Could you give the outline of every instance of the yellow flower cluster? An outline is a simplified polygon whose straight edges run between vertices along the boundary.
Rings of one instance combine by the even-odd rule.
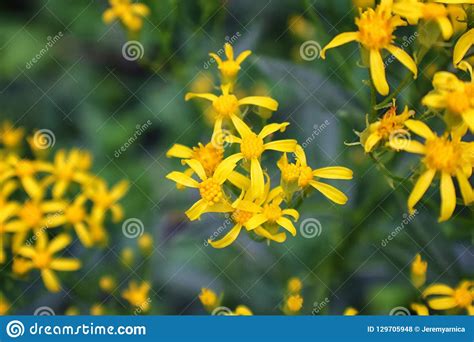
[[[105,24],[110,24],[116,20],[119,20],[126,29],[132,32],[136,32],[140,31],[143,25],[143,18],[147,17],[150,13],[150,10],[148,6],[144,4],[131,2],[131,0],[109,0],[110,7],[103,14],[103,20]]]
[[[336,203],[344,204],[348,198],[340,191],[332,186],[320,181],[320,179],[352,179],[352,170],[338,166],[314,169],[309,166],[303,149],[295,139],[273,139],[275,134],[286,131],[289,122],[264,124],[261,128],[257,129],[245,122],[252,106],[265,109],[267,113],[257,112],[266,121],[269,112],[277,111],[278,103],[274,98],[263,96],[251,96],[238,98],[233,91],[236,86],[236,82],[241,63],[250,55],[250,51],[244,51],[235,60],[232,46],[227,43],[224,48],[227,61],[214,53],[210,54],[217,62],[221,75],[222,82],[220,94],[204,93],[187,93],[185,99],[201,98],[210,102],[213,116],[213,133],[209,143],[200,143],[192,148],[176,143],[168,152],[166,156],[180,158],[188,168],[183,172],[174,171],[168,174],[167,178],[176,182],[180,188],[187,187],[199,190],[200,199],[185,213],[190,220],[197,220],[205,213],[225,213],[233,223],[232,229],[221,239],[209,242],[214,248],[224,248],[235,241],[243,228],[258,238],[279,242],[285,242],[288,231],[293,237],[297,233],[293,221],[299,220],[299,214],[292,200],[300,195],[306,195],[310,188],[314,188]],[[271,187],[270,171],[263,165],[264,157],[272,152],[278,152],[282,155],[277,165],[281,172],[280,186]],[[295,154],[296,158],[294,163],[289,163],[287,153]]]
[[[107,215],[111,212],[114,223],[120,221],[123,216],[123,209],[117,202],[127,192],[129,182],[123,181],[109,190],[105,181],[91,172],[92,160],[90,153],[77,149],[67,150],[58,150],[50,162],[46,158],[49,152],[48,140],[53,138],[40,130],[27,140],[31,150],[28,155],[24,148],[24,128],[15,128],[9,122],[3,124],[0,133],[0,264],[8,263],[12,265],[12,272],[21,277],[26,277],[28,273],[34,269],[40,271],[45,287],[52,292],[58,292],[62,288],[55,272],[76,271],[81,267],[80,260],[55,256],[71,244],[75,235],[87,247],[107,243],[107,233],[105,226]],[[26,157],[32,152],[35,158]]]
[[[469,315],[474,315],[474,281],[464,280],[459,283],[457,287],[453,288],[445,284],[439,283],[432,284],[423,289],[421,298],[426,304],[415,303],[411,304],[411,308],[419,315],[429,315],[429,309],[437,311],[445,311],[449,310],[452,314],[459,314],[465,312]],[[418,288],[422,288],[426,281],[426,276],[428,263],[422,260],[420,254],[417,254],[411,265],[411,276],[413,284]]]
[[[284,304],[282,310],[285,315],[295,315],[299,313],[302,309],[304,300],[301,293],[303,286],[302,282],[298,277],[294,277],[289,279],[287,285],[287,289],[284,300]]]
[[[429,110],[415,120],[415,112],[407,107],[398,115],[394,97],[399,93],[396,91],[381,103],[393,102],[392,107],[380,118],[366,123],[367,127],[359,136],[365,152],[370,153],[386,147],[395,151],[404,151],[421,155],[421,166],[418,179],[408,199],[408,207],[411,212],[429,188],[435,177],[439,175],[440,181],[441,205],[439,222],[448,220],[452,216],[456,206],[457,198],[453,178],[457,179],[461,200],[468,207],[474,200],[472,186],[469,180],[474,166],[474,143],[467,140],[468,131],[474,132],[474,84],[472,73],[472,65],[464,58],[474,41],[474,30],[472,29],[463,34],[457,41],[452,52],[454,66],[470,74],[470,81],[462,80],[452,72],[440,71],[435,73],[433,79],[433,90],[424,96],[420,102]],[[465,20],[467,8],[460,5],[473,2],[460,0],[450,1],[425,2],[417,0],[383,0],[374,8],[360,9],[360,16],[355,20],[359,31],[339,34],[320,52],[323,59],[327,50],[352,41],[360,42],[363,56],[368,56],[368,66],[370,70],[372,87],[381,95],[388,95],[389,89],[385,73],[386,68],[380,51],[386,50],[396,58],[416,76],[422,58],[434,43],[430,45],[422,40],[428,35],[436,41],[436,33],[444,40],[452,39],[455,31],[467,30],[455,24]],[[413,59],[406,51],[396,46],[396,30],[398,26],[418,25],[419,49],[415,54],[417,58]],[[446,128],[441,134],[437,134],[424,122],[426,117],[434,113],[442,117]],[[411,132],[425,141],[412,140]],[[374,105],[370,111],[375,114],[379,106]],[[421,27],[428,22],[436,25]],[[453,20],[452,13],[458,13]]]

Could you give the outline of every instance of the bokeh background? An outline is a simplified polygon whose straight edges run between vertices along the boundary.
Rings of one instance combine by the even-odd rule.
[[[308,61],[301,58],[300,47],[305,41],[313,40],[324,46],[336,33],[353,30],[356,11],[351,1],[298,1],[290,0],[256,1],[206,1],[148,0],[152,13],[146,20],[140,39],[145,55],[140,61],[129,61],[123,57],[122,48],[128,39],[120,23],[107,26],[100,20],[107,1],[16,0],[0,2],[0,116],[30,130],[47,127],[56,135],[56,148],[81,147],[94,154],[94,171],[112,184],[125,177],[131,181],[130,191],[122,201],[128,218],[139,218],[155,241],[154,253],[146,258],[138,257],[129,268],[120,264],[120,253],[124,247],[137,249],[135,240],[124,237],[120,224],[107,226],[112,239],[107,247],[86,250],[78,244],[71,247],[69,252],[85,261],[82,270],[62,276],[66,290],[58,294],[49,294],[35,277],[3,291],[14,304],[14,313],[31,314],[38,306],[47,305],[60,314],[73,304],[86,314],[94,303],[103,303],[107,313],[118,314],[130,313],[119,294],[131,278],[150,280],[153,286],[150,296],[154,314],[206,314],[197,297],[202,286],[224,294],[224,304],[230,308],[244,303],[257,314],[280,314],[285,284],[290,277],[297,276],[303,280],[304,314],[341,314],[346,306],[354,306],[363,314],[388,314],[392,308],[406,305],[420,296],[409,280],[410,262],[418,252],[429,262],[428,279],[455,285],[460,279],[473,276],[473,208],[458,207],[452,220],[442,224],[437,223],[439,195],[435,189],[430,190],[428,198],[420,204],[415,219],[405,225],[402,221],[407,217],[406,200],[412,186],[411,180],[395,182],[357,146],[344,145],[359,140],[353,131],[363,131],[370,98],[366,70],[358,66],[359,52],[355,43],[330,52],[326,61],[318,58]],[[244,64],[238,81],[241,94],[271,95],[279,101],[280,107],[271,121],[290,121],[286,134],[306,143],[306,153],[313,166],[343,165],[355,170],[353,181],[334,183],[348,194],[350,201],[342,208],[315,194],[300,207],[301,219],[315,218],[321,222],[321,234],[310,239],[299,235],[280,245],[254,242],[244,234],[230,247],[218,251],[206,245],[205,241],[225,220],[210,214],[191,224],[182,214],[197,198],[197,193],[177,191],[174,184],[163,177],[172,170],[183,169],[178,160],[166,159],[165,152],[175,141],[190,146],[209,139],[211,130],[202,114],[202,106],[184,101],[186,91],[212,91],[218,83],[218,74],[207,53],[221,49],[228,39],[234,39],[237,52],[250,48],[254,53]],[[419,98],[431,88],[429,78],[437,67],[446,65],[449,57],[433,51],[419,77],[397,100],[400,107],[407,104],[420,111]],[[403,178],[413,172],[417,159],[398,155],[383,163],[396,175]],[[98,278],[106,273],[116,276],[119,286],[109,296],[98,291]],[[389,82],[396,86],[405,73],[397,62],[390,66]],[[152,123],[123,153],[116,153],[148,119]],[[61,38],[35,63],[30,62],[59,33]],[[395,230],[399,232],[388,244],[382,241]],[[403,33],[408,36],[414,32],[408,27]]]

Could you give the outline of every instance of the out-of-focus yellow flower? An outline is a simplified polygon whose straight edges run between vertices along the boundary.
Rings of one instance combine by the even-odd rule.
[[[286,298],[283,311],[284,311],[284,313],[288,315],[292,315],[296,314],[300,312],[303,306],[303,299],[301,295],[297,294],[293,295],[291,295]]]
[[[452,121],[454,126],[466,124],[473,133],[474,131],[474,81],[466,82],[460,80],[452,73],[442,71],[435,74],[433,80],[433,84],[434,90],[427,94],[422,100],[422,104],[431,108],[438,110],[445,110],[447,115],[446,119],[450,124]]]
[[[419,288],[425,284],[426,280],[426,276],[428,264],[426,261],[423,261],[420,254],[417,254],[412,262],[411,267],[411,280],[415,287]]]
[[[413,311],[419,316],[429,316],[429,309],[425,306],[427,305],[416,303],[412,303],[410,306]]]
[[[123,264],[130,267],[134,263],[135,255],[133,249],[129,247],[125,247],[120,253],[121,261]]]
[[[151,288],[150,283],[145,281],[140,284],[132,280],[129,284],[128,288],[122,292],[122,297],[129,302],[130,305],[144,312],[149,311],[150,307],[150,303],[149,292]]]
[[[406,106],[402,113],[398,115],[396,112],[397,108],[394,104],[383,116],[383,117],[375,122],[370,124],[366,130],[360,134],[362,144],[366,153],[370,153],[379,142],[397,139],[398,135],[407,135],[408,131],[405,129],[404,122],[414,115],[414,111],[410,110]]]
[[[291,139],[276,140],[265,143],[263,139],[278,131],[283,132],[289,124],[287,122],[279,124],[274,123],[264,126],[258,134],[254,133],[246,123],[236,116],[233,116],[232,121],[240,137],[229,134],[225,139],[230,143],[235,143],[240,145],[240,152],[229,156],[226,160],[231,160],[236,163],[243,159],[250,164],[250,177],[251,183],[250,185],[252,193],[256,198],[262,197],[264,192],[264,176],[260,160],[263,153],[269,150],[284,152],[294,152],[297,144],[297,140]]]
[[[18,250],[18,254],[30,261],[29,267],[40,270],[43,281],[47,289],[52,292],[59,292],[61,288],[60,282],[56,275],[55,271],[76,271],[81,267],[81,263],[79,260],[70,258],[56,257],[54,255],[68,246],[72,240],[70,236],[66,234],[57,235],[50,243],[45,232],[42,232],[37,235],[36,247],[24,246]]]
[[[143,18],[149,15],[150,11],[148,7],[144,4],[138,3],[133,3],[129,0],[109,0],[110,7],[103,14],[103,20],[105,24],[109,24],[118,19],[119,19],[126,28],[131,31],[140,31],[143,25]]]
[[[371,8],[375,7],[375,0],[352,0],[354,7],[359,8],[365,9],[370,7]]]
[[[23,139],[25,133],[22,127],[15,128],[10,121],[4,121],[0,127],[0,143],[4,145],[7,149],[14,149],[20,146]]]
[[[3,294],[3,293],[0,292],[0,316],[7,315],[10,309],[10,304],[7,300]]]
[[[145,233],[139,237],[137,241],[139,249],[145,255],[147,255],[151,253],[153,249],[153,237],[150,235],[152,234]]]
[[[15,257],[13,260],[12,268],[12,272],[18,276],[22,277],[23,276],[27,274],[32,269],[31,266],[31,262],[28,260],[21,258]]]
[[[423,297],[427,299],[428,306],[435,310],[465,309],[469,315],[474,315],[474,308],[473,304],[474,298],[474,281],[463,281],[455,288],[451,288],[450,286],[443,284],[433,284],[427,287],[423,292]]]
[[[101,290],[107,293],[110,293],[114,291],[117,286],[117,284],[115,278],[109,275],[104,275],[106,276],[102,276],[99,280],[99,286]]]
[[[430,2],[425,3],[418,0],[403,0],[394,2],[392,9],[393,13],[397,14],[404,18],[406,18],[411,25],[417,25],[419,20],[431,21],[436,22],[439,27],[443,37],[446,40],[450,39],[453,34],[453,27],[449,18],[449,13],[447,7],[442,4]]]
[[[316,34],[315,29],[313,25],[301,15],[290,15],[288,22],[288,27],[289,31],[299,38],[305,40],[311,39]]]
[[[94,222],[102,222],[107,212],[110,210],[112,214],[112,220],[115,222],[121,221],[124,215],[122,206],[117,203],[126,193],[129,187],[129,181],[123,180],[118,183],[109,190],[105,181],[99,179],[89,185],[86,191],[87,196],[92,200],[94,204],[91,215]]]
[[[404,123],[412,132],[426,139],[424,144],[417,141],[407,139],[402,144],[401,139],[396,145],[391,144],[394,149],[407,151],[425,156],[422,160],[425,170],[418,179],[408,199],[408,207],[410,212],[414,212],[414,207],[426,192],[437,173],[441,174],[440,190],[441,194],[441,212],[438,221],[440,222],[448,220],[452,215],[456,206],[456,193],[452,177],[456,177],[459,185],[461,194],[465,204],[469,205],[473,199],[472,188],[468,180],[471,176],[474,160],[472,152],[474,147],[474,143],[463,142],[459,136],[452,134],[451,138],[446,135],[439,137],[423,122],[416,120],[408,120]]]
[[[220,305],[220,299],[214,291],[210,289],[206,288],[202,288],[200,293],[198,297],[200,301],[207,311],[212,312],[212,309],[213,310]]]
[[[214,81],[211,73],[207,71],[205,72],[200,72],[192,82],[190,86],[190,88],[191,92],[198,93],[207,93],[213,90],[214,88]]]
[[[102,304],[96,303],[97,304],[93,304],[90,309],[90,315],[95,316],[101,316],[105,314],[105,310]]]
[[[167,151],[166,156],[171,157],[179,158],[184,160],[189,159],[194,159],[201,163],[205,171],[207,176],[212,176],[217,167],[221,162],[223,158],[224,149],[222,148],[224,141],[219,142],[211,142],[204,145],[200,143],[195,147],[190,148],[184,145],[179,144],[175,144]]]
[[[7,233],[14,233],[19,231],[17,227],[8,222],[11,218],[15,216],[17,212],[20,208],[18,204],[13,202],[5,203],[1,203],[2,201],[0,198],[1,209],[0,214],[0,265],[6,261],[6,255],[5,251],[6,243],[6,237]]]
[[[369,53],[371,78],[374,85],[378,92],[382,95],[387,95],[389,92],[389,86],[386,79],[385,68],[381,53],[382,50],[387,50],[414,74],[415,79],[417,76],[417,66],[413,59],[402,49],[393,44],[394,36],[394,32],[397,27],[406,25],[406,22],[401,19],[398,15],[392,15],[392,0],[383,0],[375,9],[369,8],[362,12],[356,20],[358,31],[342,33],[337,36],[323,48],[320,55],[324,59],[327,50],[347,43],[353,41],[359,42]]]
[[[79,239],[85,247],[91,247],[93,243],[93,238],[92,240],[91,234],[87,226],[88,218],[87,210],[85,206],[85,203],[87,199],[85,195],[81,195],[77,196],[71,204],[67,205],[64,211],[64,223],[72,225]]]
[[[294,294],[301,292],[303,285],[301,279],[297,277],[293,277],[288,280],[287,287],[288,292]]]
[[[252,316],[253,314],[253,312],[247,306],[243,305],[238,305],[235,310],[234,309],[233,315],[238,316]]]
[[[230,93],[231,88],[229,84],[221,86],[222,94],[218,96],[211,93],[188,93],[184,96],[186,101],[195,98],[205,99],[212,102],[212,108],[214,112],[214,130],[212,142],[223,138],[219,138],[222,134],[222,124],[237,117],[241,116],[240,107],[252,105],[265,108],[272,111],[276,111],[278,108],[278,102],[271,97],[255,96],[251,96],[238,99],[235,95]]]
[[[458,67],[460,63],[464,58],[466,54],[473,45],[474,43],[474,29],[470,29],[470,30],[463,34],[458,40],[455,45],[453,53],[453,64]]]
[[[226,181],[236,166],[236,163],[229,159],[222,162],[216,169],[212,177],[208,177],[202,164],[196,160],[192,159],[184,161],[197,174],[201,181],[200,183],[184,173],[173,171],[165,177],[184,186],[198,189],[201,197],[191,208],[186,211],[186,214],[190,220],[198,220],[203,213],[214,212],[229,212],[233,210],[222,188],[222,184]]]
[[[65,315],[68,316],[75,316],[80,315],[80,312],[78,308],[74,306],[70,306],[72,307],[67,308],[65,312]]]
[[[239,56],[234,60],[234,53],[232,45],[229,43],[224,44],[224,49],[227,60],[222,60],[218,54],[214,53],[209,53],[209,57],[210,56],[216,61],[218,65],[218,69],[220,70],[223,84],[230,83],[234,83],[238,73],[241,68],[240,66],[247,57],[252,53],[250,50],[246,50],[239,54]]]
[[[359,314],[359,311],[356,309],[352,307],[348,307],[344,310],[343,315],[348,316],[354,316]]]

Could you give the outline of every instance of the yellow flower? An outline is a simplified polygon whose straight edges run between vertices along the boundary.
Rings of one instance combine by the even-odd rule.
[[[407,19],[410,24],[416,25],[420,19],[427,21],[435,21],[439,27],[443,37],[446,40],[450,39],[453,34],[453,27],[449,18],[449,13],[447,7],[442,4],[429,2],[425,3],[418,0],[401,0],[403,1],[398,1],[393,4],[392,12],[399,15],[402,17]]]
[[[153,238],[150,234],[146,233],[145,233],[139,237],[137,241],[139,249],[143,254],[147,255],[151,253],[153,249]]]
[[[102,222],[106,213],[110,210],[112,214],[112,218],[114,222],[121,221],[124,215],[122,206],[117,203],[126,193],[129,187],[129,181],[123,180],[118,183],[109,190],[108,191],[107,185],[104,180],[98,179],[96,181],[89,185],[86,191],[87,196],[94,202],[91,216],[93,221],[98,222]]]
[[[359,314],[359,311],[356,309],[352,307],[347,307],[344,311],[343,315],[348,316],[354,316]]]
[[[361,8],[364,9],[369,7],[373,8],[375,5],[375,0],[352,0],[353,5],[357,8]]]
[[[133,3],[129,0],[109,0],[110,7],[103,14],[103,20],[105,24],[109,24],[118,19],[119,19],[125,27],[131,31],[140,31],[143,25],[143,19],[141,18],[148,16],[150,12],[149,8],[144,4],[137,3]]]
[[[71,242],[71,237],[66,234],[60,234],[48,243],[47,234],[43,232],[38,234],[36,243],[34,248],[29,246],[23,246],[18,250],[18,254],[30,261],[30,267],[40,270],[43,281],[47,289],[52,292],[59,292],[61,288],[60,283],[56,275],[55,271],[77,271],[81,266],[80,260],[69,258],[55,257],[54,255],[68,246]]]
[[[11,158],[8,162],[12,164],[12,167],[5,171],[4,175],[5,179],[15,176],[20,179],[21,184],[26,192],[32,199],[44,196],[44,187],[35,179],[36,175],[40,172],[46,171],[50,167],[47,163],[35,160],[20,159],[16,158]]]
[[[306,19],[301,15],[291,15],[288,21],[288,30],[301,39],[307,40],[312,38],[315,34],[315,29],[313,25]]]
[[[9,149],[13,149],[19,147],[24,136],[24,129],[20,127],[16,128],[12,125],[12,123],[8,121],[4,121],[0,127],[0,141],[5,147]]]
[[[217,63],[222,76],[223,83],[233,83],[238,73],[241,68],[240,66],[242,63],[252,52],[249,50],[243,51],[234,61],[234,53],[232,45],[227,42],[224,46],[225,54],[228,60],[222,60],[217,54],[213,53],[208,53]]]
[[[80,312],[78,308],[74,306],[70,306],[72,307],[67,308],[65,312],[65,315],[68,316],[75,316],[80,315]]]
[[[369,8],[362,12],[356,20],[358,31],[342,33],[337,36],[321,50],[321,57],[324,59],[327,50],[347,43],[353,41],[357,41],[369,52],[371,77],[374,85],[378,92],[382,95],[387,95],[389,92],[389,86],[386,79],[385,70],[385,66],[382,58],[381,51],[386,50],[396,58],[414,74],[415,79],[417,76],[417,66],[413,59],[402,49],[393,44],[394,37],[393,33],[397,27],[407,25],[399,16],[393,16],[391,13],[392,0],[383,0],[375,9]]]
[[[234,311],[233,315],[238,316],[252,316],[253,314],[253,312],[247,306],[243,305],[238,305]]]
[[[329,167],[325,167],[317,169],[313,169],[307,165],[306,156],[302,147],[298,145],[295,152],[300,166],[300,171],[298,179],[298,186],[303,189],[309,186],[311,186],[320,192],[326,197],[335,203],[342,205],[346,203],[348,199],[344,193],[332,186],[314,179],[338,179],[347,180],[352,179],[354,173],[350,169],[338,166]]]
[[[435,310],[465,309],[469,315],[474,315],[474,308],[473,304],[474,298],[474,282],[470,281],[463,281],[454,289],[447,285],[443,284],[433,284],[427,287],[423,293],[423,297],[427,299],[428,306]]]
[[[150,307],[150,303],[149,292],[151,288],[151,284],[145,281],[140,284],[132,280],[129,284],[128,288],[122,292],[122,297],[129,302],[130,306],[141,309],[141,311],[145,312],[149,311]]]
[[[465,32],[467,27],[466,20],[467,15],[462,5],[456,4],[449,4],[447,7],[451,22],[453,26],[453,29],[455,33],[460,32]]]
[[[411,265],[411,280],[415,287],[419,288],[425,284],[426,280],[426,275],[428,264],[426,261],[423,261],[420,254],[417,254]]]
[[[88,224],[88,216],[87,211],[85,205],[87,199],[85,195],[81,194],[75,198],[73,202],[67,206],[64,210],[64,222],[72,225],[78,237],[82,244],[86,247],[91,247],[93,244],[93,240],[90,232],[87,226]]]
[[[412,303],[410,306],[411,308],[417,315],[422,316],[429,316],[429,311],[426,305],[421,304],[417,303]]]
[[[253,195],[258,198],[263,196],[264,188],[264,176],[260,160],[262,154],[266,151],[270,150],[282,152],[294,152],[297,144],[296,140],[292,139],[277,140],[265,143],[264,139],[270,135],[278,131],[283,132],[290,123],[283,123],[279,124],[275,123],[264,126],[259,134],[254,133],[239,117],[233,116],[232,120],[235,127],[238,132],[240,137],[230,135],[225,138],[231,143],[236,143],[240,145],[240,152],[230,156],[225,160],[231,160],[236,163],[243,159],[250,164],[250,177],[251,183],[250,185]]]
[[[424,144],[417,141],[407,139],[404,144],[400,142],[395,146],[391,145],[395,149],[400,149],[412,153],[425,155],[422,161],[426,169],[418,179],[408,199],[408,207],[410,212],[413,212],[415,206],[422,197],[429,187],[437,173],[441,173],[441,182],[440,186],[441,196],[441,210],[439,222],[448,220],[451,217],[456,205],[456,194],[453,182],[452,177],[456,177],[460,188],[461,194],[466,205],[472,202],[473,198],[471,186],[468,179],[470,178],[474,161],[473,162],[472,151],[474,143],[468,143],[460,141],[460,137],[454,135],[450,138],[446,135],[439,137],[423,122],[415,120],[406,120],[405,125],[416,134],[426,139]]]
[[[383,116],[382,118],[375,122],[370,124],[366,130],[361,133],[361,142],[364,147],[365,152],[367,153],[371,152],[376,145],[380,142],[396,139],[398,135],[403,135],[408,133],[404,128],[404,122],[412,116],[414,115],[414,111],[408,110],[407,106],[401,114],[397,115],[396,110],[397,109],[394,104]]]
[[[213,310],[220,305],[220,299],[214,291],[210,289],[206,288],[202,288],[200,293],[198,297],[202,304],[206,309],[207,311],[211,311]]]
[[[230,93],[230,85],[226,84],[221,86],[222,95],[218,96],[211,93],[188,93],[184,96],[186,101],[195,98],[201,98],[212,102],[212,108],[214,112],[214,128],[213,139],[210,141],[218,141],[220,136],[222,135],[222,125],[224,121],[228,121],[237,117],[241,116],[240,107],[249,105],[253,105],[271,110],[272,111],[276,111],[278,107],[278,102],[269,97],[259,96],[250,96],[239,99],[234,95]]]
[[[422,104],[434,109],[440,110],[445,109],[448,116],[448,121],[459,121],[466,124],[473,133],[474,131],[474,81],[466,82],[459,80],[454,74],[442,71],[444,72],[438,72],[434,75],[433,82],[434,90],[427,94],[422,100]],[[449,120],[449,118],[453,118],[455,120]]]
[[[296,277],[293,277],[289,279],[287,285],[288,292],[295,294],[295,293],[299,293],[302,289],[302,282],[300,278]]]
[[[453,65],[458,66],[474,43],[474,29],[471,28],[471,29],[462,35],[458,40],[454,48],[453,55]]]
[[[175,144],[167,151],[166,156],[179,158],[184,160],[189,159],[194,159],[201,163],[205,171],[207,176],[212,176],[217,167],[223,159],[224,149],[222,148],[224,141],[219,142],[211,142],[205,145],[199,143],[197,147],[190,148],[186,146],[179,144]]]
[[[222,185],[228,178],[236,166],[236,163],[231,160],[225,160],[217,167],[212,177],[208,177],[202,164],[195,160],[191,159],[185,161],[194,171],[200,179],[200,183],[184,173],[175,171],[168,174],[166,178],[188,187],[198,189],[201,197],[191,208],[186,211],[186,214],[190,220],[198,220],[203,213],[214,212],[228,212],[233,210],[223,190]]]
[[[129,267],[133,264],[135,256],[134,253],[133,249],[129,247],[126,247],[122,249],[121,254],[120,252],[121,261],[124,265]]]
[[[99,286],[101,290],[107,293],[110,293],[114,291],[117,286],[117,284],[115,278],[109,275],[104,275],[106,276],[102,276],[99,280]]]
[[[5,249],[6,245],[6,237],[7,233],[13,233],[18,232],[19,229],[13,225],[9,224],[9,220],[16,215],[17,212],[20,208],[17,203],[11,202],[3,204],[0,198],[1,209],[0,214],[0,265],[6,262],[6,257]]]
[[[93,316],[101,316],[105,314],[105,310],[102,304],[97,303],[93,305],[92,305],[90,309],[90,314]]]
[[[294,220],[298,220],[299,214],[295,209],[281,209],[280,205],[282,201],[282,189],[279,187],[275,188],[270,191],[270,182],[267,182],[262,197],[255,197],[251,188],[232,204],[233,210],[231,217],[235,224],[224,237],[216,241],[209,240],[208,242],[215,248],[223,248],[228,246],[236,240],[244,226],[247,231],[252,231],[257,234],[270,240],[278,242],[283,242],[287,239],[285,233],[278,232],[278,228],[282,227],[294,236],[296,235],[296,229],[293,224],[286,216],[292,216]]]
[[[287,297],[285,301],[284,310],[285,314],[289,315],[293,315],[298,313],[302,308],[303,304],[303,298],[298,294],[294,294],[296,295],[291,295]]]
[[[6,299],[3,294],[3,293],[0,292],[0,316],[2,316],[7,315],[10,309],[10,304]]]

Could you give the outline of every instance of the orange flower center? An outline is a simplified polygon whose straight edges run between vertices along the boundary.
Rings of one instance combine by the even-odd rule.
[[[393,32],[395,28],[390,10],[385,10],[379,6],[376,10],[370,8],[363,12],[356,20],[356,24],[359,30],[359,40],[363,46],[370,50],[373,49],[379,50],[388,46],[393,41]]]
[[[454,297],[459,307],[469,307],[472,303],[473,299],[471,294],[468,289],[464,288],[457,288],[454,293]]]
[[[19,217],[30,227],[39,227],[43,218],[43,212],[38,204],[32,202],[28,202],[23,205],[23,206],[19,212]]]
[[[199,188],[200,194],[202,198],[203,199],[211,205],[218,203],[222,200],[223,196],[222,188],[221,185],[211,178],[205,180],[199,184]]]
[[[68,207],[65,214],[67,219],[70,223],[75,224],[82,222],[85,219],[86,213],[82,206],[78,205],[74,205],[69,207]]]
[[[52,260],[51,256],[49,253],[45,252],[40,252],[42,253],[37,253],[34,258],[34,263],[37,268],[42,269],[48,268]]]
[[[289,163],[281,167],[282,179],[286,182],[292,182],[297,180],[300,174],[300,169],[297,165],[292,163]]]
[[[234,212],[232,215],[232,220],[233,218],[234,222],[242,225],[246,223],[253,215],[253,213],[237,209]]]
[[[263,213],[267,218],[270,223],[275,223],[282,215],[282,211],[279,205],[273,204],[266,204],[263,209]]]
[[[215,147],[211,142],[206,145],[199,144],[199,146],[193,148],[193,154],[192,158],[197,159],[201,163],[204,168],[206,172],[207,176],[212,176],[215,170],[222,160],[223,158],[223,149],[221,148]]]
[[[426,141],[425,148],[426,155],[425,153],[424,163],[431,169],[449,173],[449,174],[454,175],[456,171],[462,164],[462,146],[459,142],[448,140],[448,137],[436,137]]]
[[[235,95],[222,95],[217,98],[217,99],[213,101],[213,107],[217,114],[223,118],[232,116],[233,115],[238,111],[239,103],[238,105],[238,100]]]
[[[298,181],[298,185],[301,187],[306,187],[313,178],[312,170],[309,166],[305,166],[300,168],[300,175]]]
[[[239,64],[232,60],[226,60],[228,61],[223,61],[219,67],[219,69],[226,78],[234,78],[237,74],[241,68]]]
[[[241,147],[241,151],[245,158],[249,160],[249,159],[258,158],[260,157],[264,150],[264,144],[263,140],[254,133],[250,133],[242,139]]]
[[[456,114],[461,114],[467,111],[471,106],[471,102],[472,96],[468,96],[468,89],[465,90],[467,91],[456,91],[449,94],[447,98],[447,109]]]
[[[27,160],[22,160],[18,162],[16,166],[16,172],[19,178],[20,177],[28,177],[34,175],[35,171],[35,170],[34,166],[32,162]]]

